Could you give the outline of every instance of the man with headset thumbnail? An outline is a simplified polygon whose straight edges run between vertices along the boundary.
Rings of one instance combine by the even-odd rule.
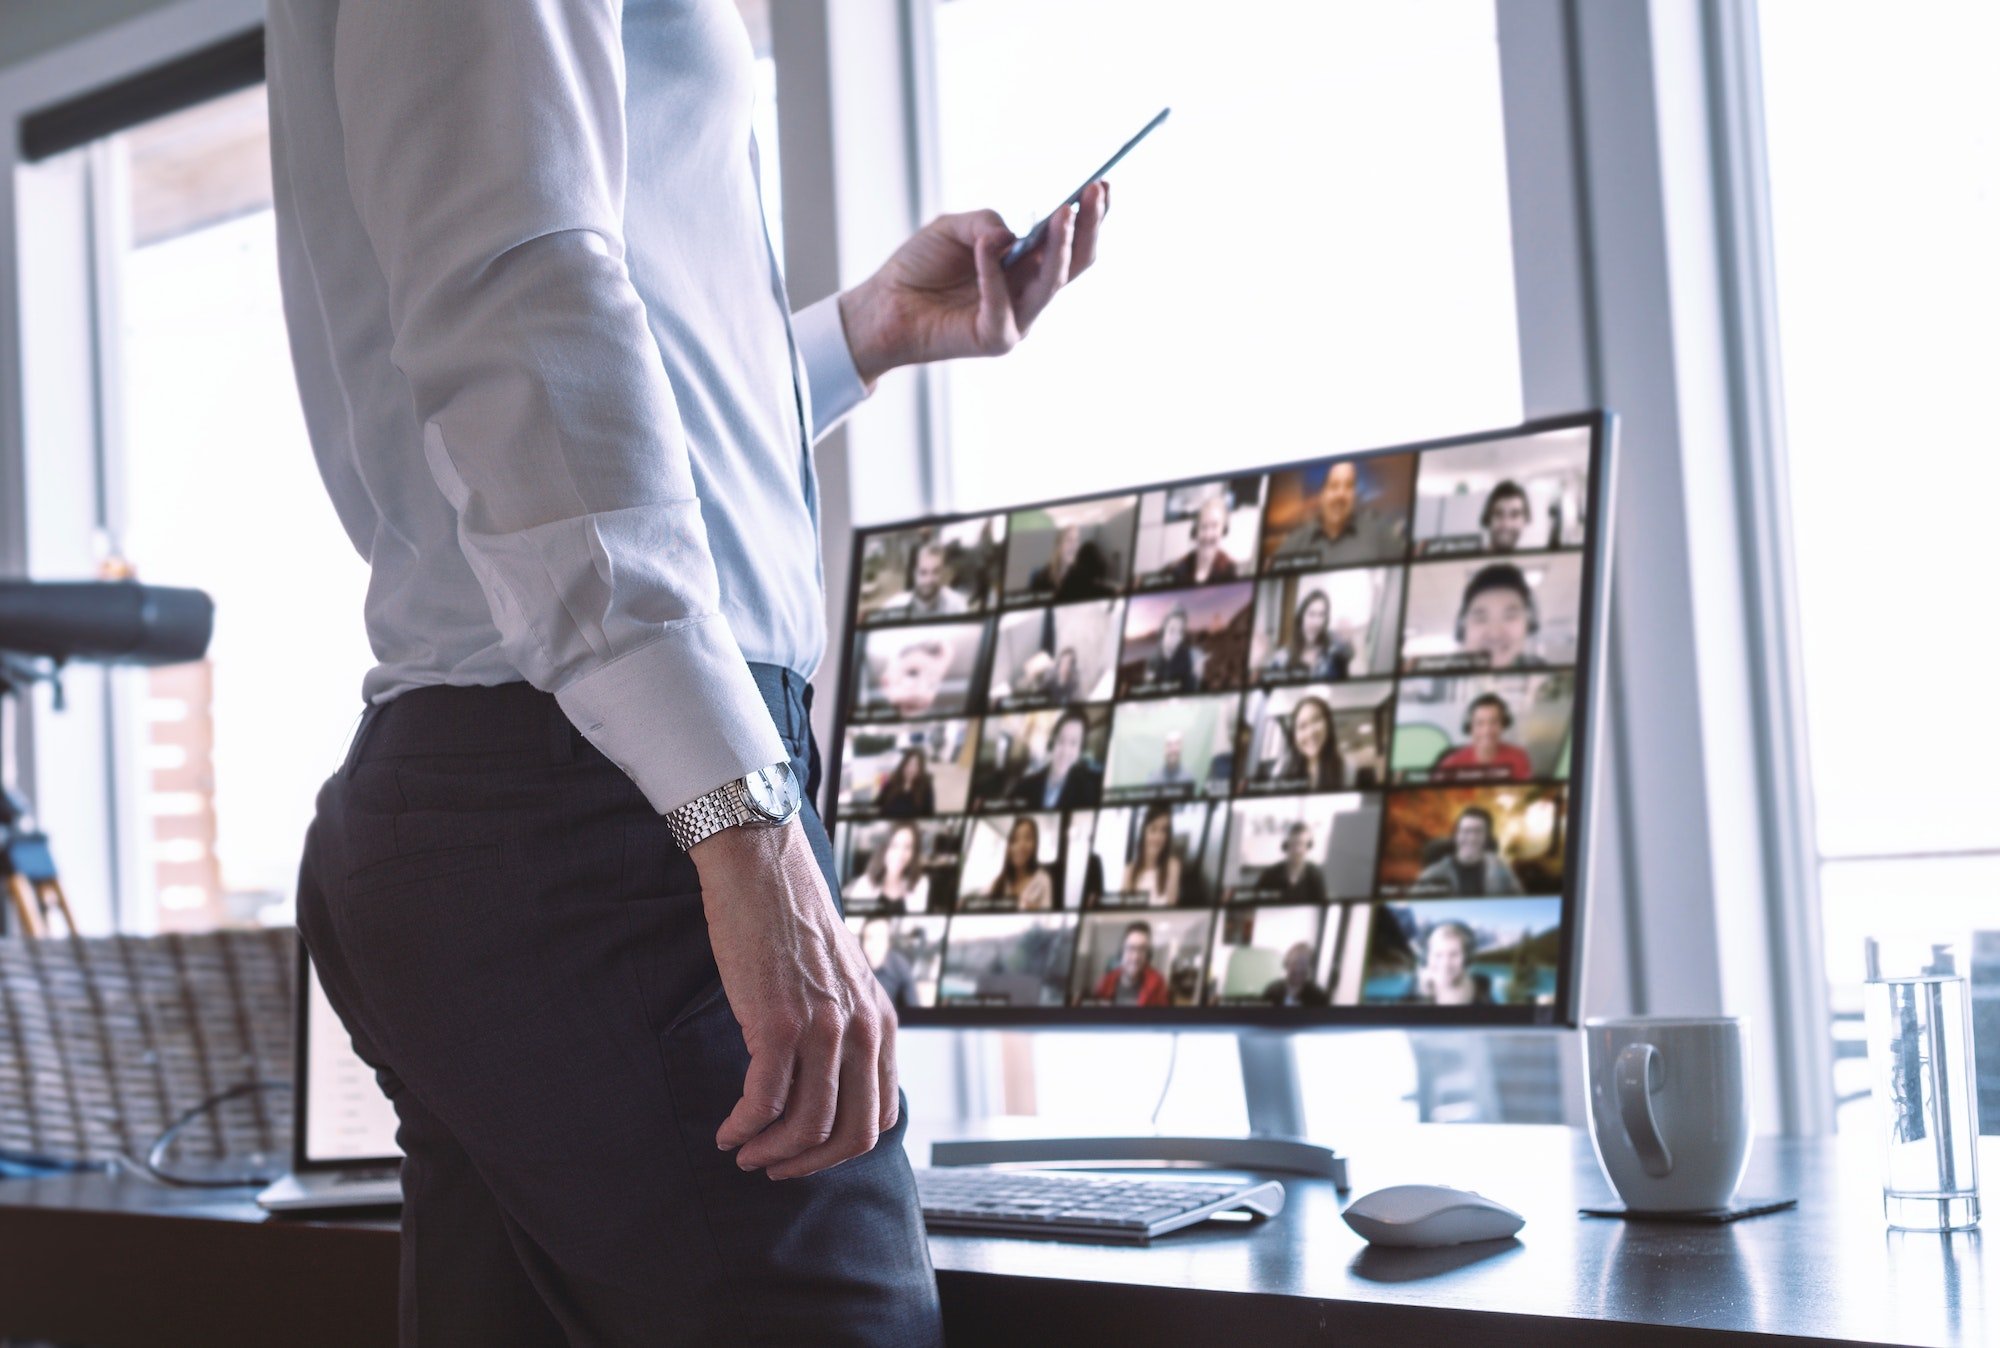
[[[1433,766],[1433,778],[1441,780],[1522,781],[1533,775],[1529,756],[1520,746],[1506,741],[1505,735],[1514,726],[1514,717],[1506,700],[1497,693],[1488,691],[1474,698],[1468,707],[1462,726],[1469,742],[1445,753]]]
[[[1486,656],[1486,667],[1497,670],[1545,668],[1547,662],[1530,648],[1541,627],[1533,590],[1521,569],[1511,563],[1495,562],[1480,568],[1465,586],[1455,626],[1455,637],[1462,652]]]
[[[1482,806],[1469,806],[1459,812],[1450,835],[1451,850],[1418,873],[1415,893],[1467,897],[1519,896],[1524,892],[1510,865],[1498,853],[1493,814]]]

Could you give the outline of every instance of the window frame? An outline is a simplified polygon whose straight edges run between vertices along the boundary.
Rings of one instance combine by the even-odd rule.
[[[54,579],[92,576],[100,537],[118,537],[123,512],[117,343],[100,340],[118,327],[118,297],[99,282],[120,246],[122,181],[106,145],[46,144],[48,131],[89,123],[108,135],[121,114],[153,116],[216,92],[210,52],[235,53],[239,65],[249,31],[262,29],[263,6],[253,0],[204,0],[201,4],[162,7],[0,70],[0,120],[10,129],[0,161],[0,574]],[[50,688],[38,686],[20,722],[14,778],[52,836],[73,905],[85,929],[137,929],[129,908],[149,865],[149,832],[142,826],[139,783],[117,765],[118,744],[130,742],[144,699],[143,674],[81,664],[63,672],[64,712],[56,713]],[[56,329],[64,339],[27,348],[24,338],[31,320],[37,333]],[[80,441],[88,453],[31,453],[31,448]],[[41,514],[29,511],[31,473]],[[176,95],[179,77],[195,81]]]
[[[1621,418],[1619,552],[1610,643],[1617,713],[1598,765],[1604,801],[1594,836],[1600,851],[1584,1000],[1601,1014],[1730,1013],[1744,1017],[1757,1064],[1753,1085],[1761,1126],[1788,1135],[1832,1130],[1831,1061],[1815,870],[1810,865],[1811,779],[1806,758],[1769,254],[1754,0],[1722,7],[1677,0],[1604,7],[1563,0],[1506,0],[1499,10],[1519,295],[1525,400],[1530,417],[1577,401],[1613,407]],[[1618,613],[1646,612],[1644,626],[1620,620]]]

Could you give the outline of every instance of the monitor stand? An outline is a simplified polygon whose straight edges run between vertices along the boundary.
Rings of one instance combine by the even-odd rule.
[[[1218,1168],[1273,1172],[1331,1180],[1340,1193],[1349,1191],[1346,1158],[1327,1147],[1304,1141],[1304,1108],[1292,1039],[1288,1033],[1243,1031],[1237,1035],[1249,1121],[1249,1134],[1240,1137],[1126,1136],[947,1140],[932,1143],[931,1165],[940,1166],[1009,1163],[1072,1162],[1181,1162]]]

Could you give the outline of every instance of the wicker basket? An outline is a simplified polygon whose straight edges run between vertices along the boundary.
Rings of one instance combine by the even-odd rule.
[[[96,1163],[120,1154],[136,1158],[181,1113],[238,1083],[291,1079],[296,937],[290,928],[147,937],[0,938],[0,1151]],[[177,1156],[204,1161],[258,1153],[285,1155],[290,1145],[290,1103],[285,1096],[255,1092],[188,1127],[175,1146]]]

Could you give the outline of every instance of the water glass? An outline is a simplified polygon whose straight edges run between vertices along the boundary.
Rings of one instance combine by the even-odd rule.
[[[1978,1123],[1972,1045],[1969,983],[1959,947],[1954,944],[1871,938],[1867,941],[1866,1019],[1868,1057],[1884,1147],[1884,1215],[1891,1228],[1948,1232],[1976,1227],[1979,1220],[1977,1161]]]

